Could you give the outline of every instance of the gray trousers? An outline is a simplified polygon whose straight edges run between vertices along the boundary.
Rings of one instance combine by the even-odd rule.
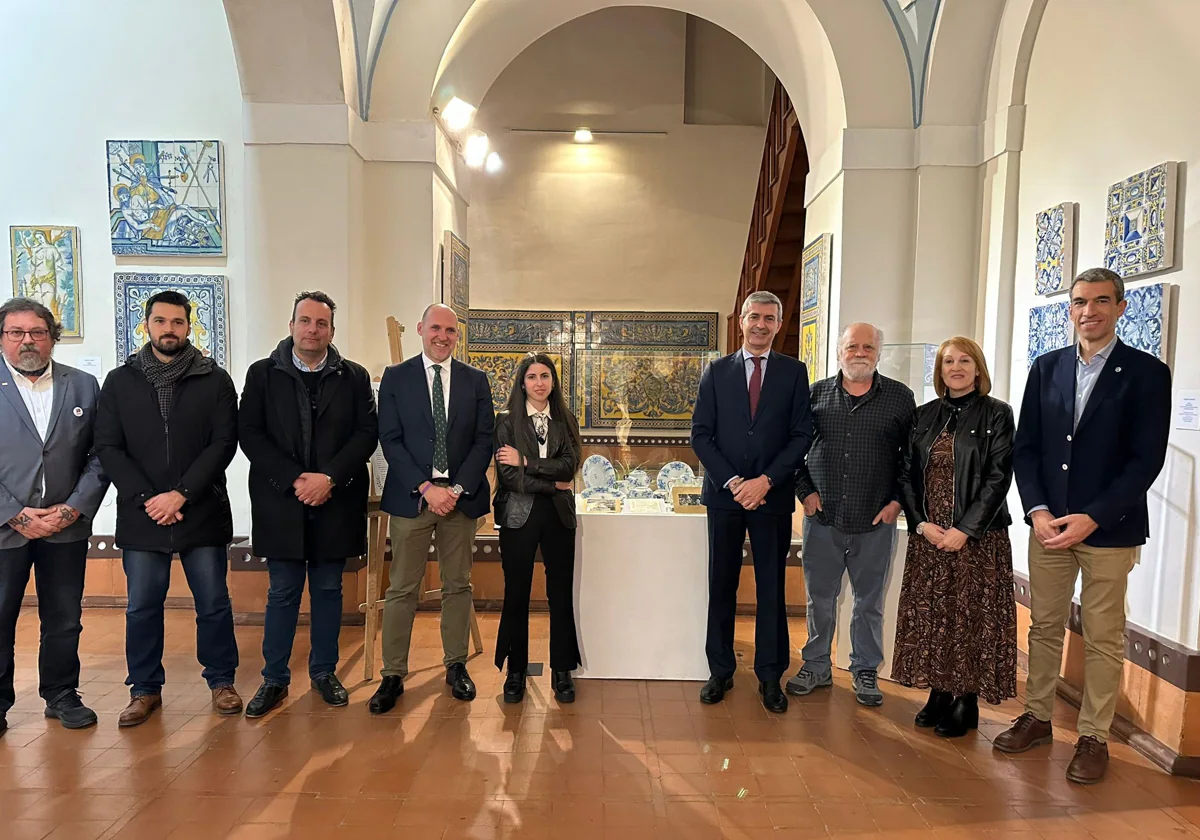
[[[896,526],[881,524],[869,533],[851,535],[822,524],[812,517],[805,517],[803,530],[802,561],[806,587],[808,640],[802,651],[805,667],[818,675],[831,672],[831,646],[837,622],[837,607],[843,576],[848,572],[854,599],[851,627],[851,671],[877,670],[883,659],[883,606],[885,585],[896,540]]]

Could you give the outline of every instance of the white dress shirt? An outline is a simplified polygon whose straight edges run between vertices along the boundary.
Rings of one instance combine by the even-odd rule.
[[[450,386],[451,365],[452,359],[448,359],[444,362],[438,363],[422,352],[422,359],[425,371],[427,383],[431,397],[431,410],[433,409],[432,398],[435,372],[432,368],[434,364],[440,364],[442,368],[440,374],[442,383],[445,414],[448,422],[449,418]],[[433,469],[433,478],[449,478],[448,472],[440,471]]]
[[[743,347],[740,351],[745,369],[747,385],[748,388],[752,378],[754,370],[753,358],[755,358],[753,354],[749,352]],[[765,380],[765,376],[771,351],[769,350],[761,355],[761,375]]]
[[[301,359],[293,349],[292,358],[294,366],[299,370],[303,372],[315,373],[324,369],[328,360],[328,353],[324,356],[319,363],[311,367]]]
[[[547,440],[538,442],[539,458],[547,458],[548,434],[550,416],[548,404],[545,410],[539,412],[528,399],[526,405],[527,415],[531,418],[540,416],[545,418],[547,433]],[[536,429],[536,421],[535,423],[535,431]]]
[[[54,390],[52,362],[48,363],[46,370],[36,381],[32,381],[10,364],[5,357],[5,363],[8,367],[13,381],[33,421],[40,438],[45,442],[53,408]],[[43,470],[42,479],[42,496],[45,496],[45,478]]]

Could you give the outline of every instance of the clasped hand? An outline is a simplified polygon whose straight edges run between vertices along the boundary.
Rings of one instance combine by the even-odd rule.
[[[756,478],[747,480],[741,479],[733,481],[729,487],[736,501],[746,510],[753,510],[762,505],[771,486],[768,478],[764,475]]]
[[[1030,515],[1035,536],[1044,547],[1051,550],[1065,550],[1079,544],[1094,532],[1099,526],[1089,514],[1071,514],[1056,518],[1047,510],[1039,510]]]
[[[425,502],[433,513],[439,516],[445,516],[454,510],[458,497],[447,488],[431,484],[426,490],[423,495]]]
[[[519,451],[512,446],[507,444],[500,447],[497,453],[497,461],[502,465],[514,467],[521,467],[525,465],[525,460]]]
[[[934,523],[926,521],[921,527],[922,536],[939,550],[952,553],[961,550],[967,542],[968,535],[957,528],[944,529]]]
[[[184,517],[180,510],[187,500],[179,491],[169,491],[153,496],[145,502],[144,508],[148,516],[160,526],[169,526],[181,521]]]
[[[320,473],[304,472],[293,483],[293,488],[297,497],[303,504],[311,506],[319,506],[325,503],[331,497],[332,489],[328,476]]]
[[[65,503],[46,508],[35,508],[27,507],[8,521],[8,525],[27,539],[32,540],[53,536],[67,527],[79,518],[79,512]]]

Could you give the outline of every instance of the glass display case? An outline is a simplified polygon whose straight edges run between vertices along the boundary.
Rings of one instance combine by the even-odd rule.
[[[904,383],[913,391],[917,406],[937,398],[933,387],[934,381],[937,345],[927,344],[885,344],[881,350],[878,370],[881,374]]]

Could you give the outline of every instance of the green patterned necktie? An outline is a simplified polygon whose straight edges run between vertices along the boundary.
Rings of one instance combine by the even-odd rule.
[[[435,435],[434,444],[433,465],[434,471],[446,473],[448,465],[448,461],[446,440],[447,434],[447,420],[443,386],[441,374],[442,366],[435,363],[432,367],[434,374],[432,389],[432,400]]]

